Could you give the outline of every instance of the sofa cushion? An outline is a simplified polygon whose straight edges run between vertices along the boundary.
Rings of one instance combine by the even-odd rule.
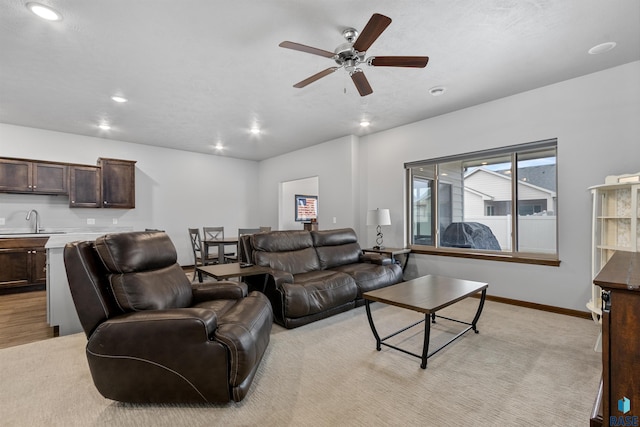
[[[356,263],[347,265],[335,267],[332,270],[348,274],[355,280],[358,288],[358,298],[362,298],[362,293],[401,282],[402,280],[402,270],[400,266],[396,264],[385,265],[381,265],[365,263]]]
[[[175,247],[166,233],[154,231],[155,232],[136,232],[107,234],[96,239],[96,248],[101,259],[111,273],[125,273],[155,269],[169,266],[177,262],[177,253]]]
[[[350,228],[332,230],[312,231],[311,234],[322,269],[329,269],[337,266],[359,262],[362,252],[357,240],[357,236],[354,230]]]
[[[258,233],[253,235],[252,239],[252,243],[254,250],[270,252],[281,252],[294,251],[313,247],[313,241],[309,231],[303,230],[294,230],[292,231],[275,231],[267,233]]]
[[[323,280],[298,283],[286,283],[282,284],[284,303],[284,311],[289,318],[298,318],[322,312],[349,302],[355,300],[358,290],[354,281],[349,275],[337,273],[331,275],[325,276]]]
[[[281,270],[295,274],[303,273],[320,269],[318,257],[314,248],[312,239],[308,231],[276,231],[268,233],[261,233],[253,235],[252,241],[254,250],[253,256],[256,264],[269,267],[276,270]]]
[[[96,239],[96,249],[108,272],[108,278],[113,294],[118,305],[124,312],[188,307],[191,303],[192,297],[191,285],[183,270],[176,262],[177,257],[175,248],[168,236],[162,232],[132,232],[105,235]]]

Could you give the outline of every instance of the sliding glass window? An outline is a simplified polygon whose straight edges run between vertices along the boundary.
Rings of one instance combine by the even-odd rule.
[[[405,164],[410,191],[408,195],[408,239],[414,251],[439,254],[557,265],[558,256],[557,239],[557,141],[553,139],[442,158],[419,161]]]

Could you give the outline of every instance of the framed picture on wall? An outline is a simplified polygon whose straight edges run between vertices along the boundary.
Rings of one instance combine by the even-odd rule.
[[[318,213],[318,196],[308,195],[295,195],[295,222],[316,222]]]

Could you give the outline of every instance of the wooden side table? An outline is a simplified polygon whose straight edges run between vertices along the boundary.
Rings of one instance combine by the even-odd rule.
[[[368,248],[362,249],[362,253],[375,253],[387,255],[393,260],[396,261],[395,257],[398,255],[404,255],[404,259],[402,263],[402,268],[403,272],[404,272],[408,262],[410,253],[411,253],[411,248],[400,248],[384,247],[382,248]]]
[[[265,277],[263,285],[263,292],[265,290],[268,278],[268,274],[271,272],[270,268],[261,266],[254,265],[247,267],[241,267],[239,263],[228,263],[226,264],[221,264],[202,266],[197,267],[196,271],[197,271],[200,283],[202,280],[202,274],[215,278],[217,280],[223,280],[235,277],[241,278],[247,276],[264,275]]]

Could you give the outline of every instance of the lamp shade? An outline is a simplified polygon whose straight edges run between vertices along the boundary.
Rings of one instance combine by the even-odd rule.
[[[368,211],[367,214],[367,218],[366,225],[391,225],[390,214],[389,209],[381,209],[377,209]]]

